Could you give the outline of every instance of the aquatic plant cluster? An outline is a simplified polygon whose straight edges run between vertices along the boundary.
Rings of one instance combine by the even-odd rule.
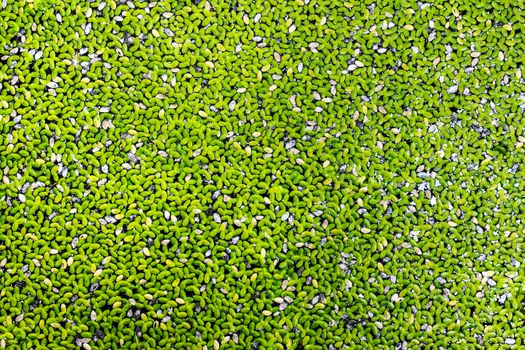
[[[1,0],[0,15],[0,349],[503,349],[524,347],[523,264],[524,122],[525,95],[523,74],[525,21],[521,2],[432,1],[246,0],[145,1],[135,0]]]

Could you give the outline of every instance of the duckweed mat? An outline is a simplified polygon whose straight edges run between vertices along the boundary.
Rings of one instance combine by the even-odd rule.
[[[524,348],[524,218],[524,128],[525,88],[523,75],[525,22],[522,2],[416,1],[231,0],[161,1],[90,0],[86,1],[1,0],[0,13],[0,349],[501,349]]]

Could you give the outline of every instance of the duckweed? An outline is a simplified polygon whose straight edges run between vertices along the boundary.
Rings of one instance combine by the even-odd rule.
[[[525,273],[521,269],[525,227],[522,205],[525,186],[523,112],[525,105],[523,68],[525,24],[522,2],[433,1],[209,0],[143,2],[139,0],[1,0],[0,15],[0,349],[493,349],[524,348],[523,305]]]

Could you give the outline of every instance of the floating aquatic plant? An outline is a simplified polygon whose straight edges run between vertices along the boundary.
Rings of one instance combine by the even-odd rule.
[[[524,120],[525,96],[522,69],[525,46],[523,5],[507,2],[325,1],[113,1],[1,0],[0,17],[0,349],[499,349],[523,347],[523,260]]]

